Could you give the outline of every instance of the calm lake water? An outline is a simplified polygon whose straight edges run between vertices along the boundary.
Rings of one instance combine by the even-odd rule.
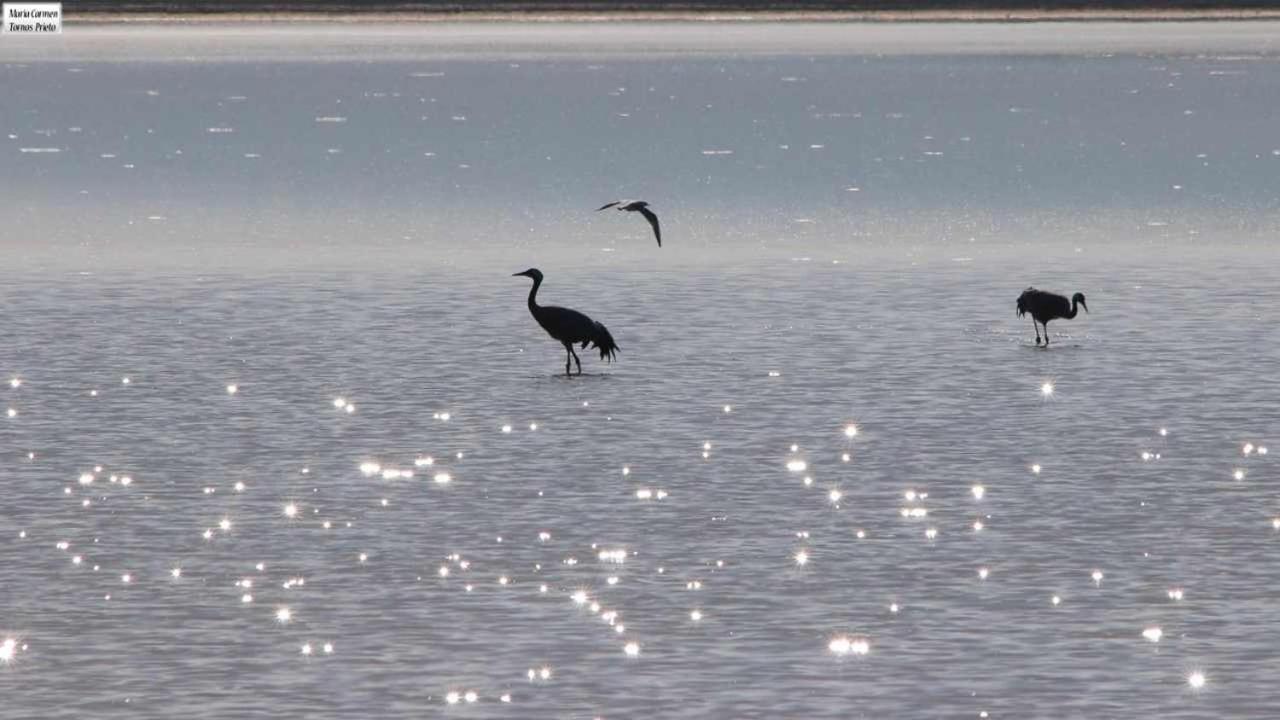
[[[1280,309],[1275,242],[1280,225],[1280,25],[1246,24],[945,26],[580,25],[225,29],[74,28],[52,41],[4,37],[0,104],[3,274],[0,435],[0,642],[0,717],[509,717],[513,718],[1274,717],[1280,714],[1280,477]],[[616,365],[582,352],[586,376],[564,379],[562,350],[528,316],[526,267],[546,273],[541,301],[576,308],[607,324],[622,349]],[[1051,323],[1052,349],[1038,349],[1013,300],[1028,285],[1087,296],[1091,313]],[[664,248],[637,214],[592,211],[617,197],[646,198],[663,220]]]

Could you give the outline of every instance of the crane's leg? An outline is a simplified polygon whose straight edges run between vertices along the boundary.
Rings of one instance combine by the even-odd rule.
[[[1044,329],[1044,345],[1047,349],[1050,341],[1049,339],[1049,335],[1047,327],[1047,321],[1043,323]]]
[[[1033,328],[1035,329],[1036,337],[1035,343],[1037,347],[1040,345],[1041,339],[1039,330],[1039,326],[1037,322],[1033,316]]]
[[[566,343],[564,346],[566,350],[566,362],[565,371],[566,377],[570,376],[570,369],[571,355],[572,351],[570,345]]]
[[[577,369],[577,374],[581,376],[582,372],[580,360],[572,346],[573,345],[568,346],[574,362],[575,362]]]

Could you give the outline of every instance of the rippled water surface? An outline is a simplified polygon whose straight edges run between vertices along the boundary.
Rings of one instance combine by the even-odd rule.
[[[1265,24],[1180,45],[1185,27],[1097,25],[1081,53],[1063,55],[1053,27],[1028,26],[984,52],[929,26],[917,45],[884,54],[884,27],[827,31],[814,46],[734,25],[709,50],[681,46],[659,27],[625,27],[625,53],[570,29],[540,55],[517,28],[473,48],[436,27],[381,45],[355,29],[315,36],[314,47],[169,30],[136,58],[69,27],[58,48],[5,44],[0,177],[5,193],[0,409],[0,642],[0,717],[1006,717],[1275,717],[1280,499],[1271,443],[1280,431],[1280,294],[1275,281],[1280,77]],[[528,317],[524,268],[546,272],[541,301],[574,307],[607,324],[623,350],[611,366],[583,351],[584,376],[563,378],[563,352]],[[1038,349],[1013,300],[1027,285],[1087,294],[1090,313],[1051,323],[1052,349]],[[665,225],[660,250],[640,217],[593,208],[625,195],[650,200]],[[243,58],[200,55],[240,42]]]

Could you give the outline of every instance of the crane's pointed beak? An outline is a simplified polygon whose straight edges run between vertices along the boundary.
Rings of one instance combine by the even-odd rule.
[[[528,276],[527,270],[523,272],[519,272],[515,273],[512,274],[513,277],[520,276]]]
[[[1087,314],[1089,311],[1088,306],[1087,308],[1087,303],[1083,301],[1081,301],[1081,305],[1086,311]]]

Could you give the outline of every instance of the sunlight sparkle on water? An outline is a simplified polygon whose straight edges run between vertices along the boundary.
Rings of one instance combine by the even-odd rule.
[[[630,657],[635,657],[639,655],[640,651],[640,645],[636,642],[632,641],[624,644],[624,653]]]
[[[1096,586],[1100,586],[1100,585],[1104,577],[1103,571],[1096,569],[1091,572],[1091,578]]]
[[[1142,632],[1142,636],[1151,643],[1158,643],[1162,637],[1163,633],[1161,628],[1157,626],[1146,627]]]
[[[283,513],[287,518],[294,519],[298,514],[298,506],[294,503],[288,503],[283,508]]]
[[[858,428],[853,424],[849,424],[845,426],[843,431],[845,436],[848,438],[852,438],[857,436],[858,432]]]
[[[276,621],[281,624],[286,624],[290,622],[292,618],[292,614],[290,608],[286,607],[280,607],[275,614]]]
[[[975,499],[980,500],[984,498],[985,492],[985,487],[981,485],[974,485],[971,489],[971,493]]]
[[[16,655],[17,647],[16,639],[11,638],[5,638],[0,644],[0,663],[9,664],[13,661]]]
[[[1054,385],[1051,381],[1046,381],[1041,384],[1040,391],[1043,397],[1048,398],[1053,396],[1055,390]]]
[[[809,553],[805,550],[799,550],[794,556],[794,562],[799,566],[805,566],[809,561]]]
[[[1200,690],[1206,685],[1206,678],[1203,672],[1195,671],[1188,676],[1187,681],[1190,687],[1194,690]]]
[[[828,650],[835,655],[841,656],[849,654],[862,655],[868,654],[870,648],[869,641],[863,638],[852,638],[845,636],[838,636],[830,641],[828,645]]]

